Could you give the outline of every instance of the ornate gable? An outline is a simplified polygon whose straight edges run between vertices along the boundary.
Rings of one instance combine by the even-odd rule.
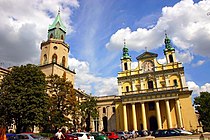
[[[145,52],[137,57],[135,58],[138,60],[144,59],[147,58],[153,58],[158,56],[158,54],[149,52],[145,51],[147,52]]]

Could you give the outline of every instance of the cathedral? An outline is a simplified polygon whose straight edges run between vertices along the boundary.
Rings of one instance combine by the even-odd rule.
[[[96,130],[101,130],[110,131],[114,130],[121,131],[154,130],[161,129],[180,128],[192,131],[200,131],[200,127],[198,123],[198,119],[193,108],[191,98],[192,90],[189,90],[186,84],[184,69],[181,62],[176,61],[175,48],[171,44],[170,39],[166,36],[164,41],[165,47],[163,52],[166,60],[166,64],[160,64],[157,60],[158,54],[146,51],[138,56],[136,58],[139,65],[134,69],[131,68],[132,61],[128,48],[124,41],[123,54],[121,60],[121,65],[122,71],[118,72],[118,95],[112,96],[98,97],[99,118],[96,127],[95,125]]]

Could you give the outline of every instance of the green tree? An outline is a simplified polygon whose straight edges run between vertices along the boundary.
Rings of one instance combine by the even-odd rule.
[[[51,127],[52,130],[57,130],[57,129],[62,127],[63,126],[71,127],[73,124],[72,119],[70,119],[72,115],[74,115],[77,110],[78,102],[76,99],[76,93],[71,82],[67,81],[65,78],[61,78],[57,75],[52,75],[48,77],[48,89],[50,96],[50,102],[51,106],[49,110],[50,111],[50,115],[49,120]]]
[[[196,97],[194,100],[195,109],[198,111],[200,116],[199,117],[199,121],[201,121],[203,126],[204,131],[210,131],[210,93],[206,92],[202,92],[201,91],[200,96]]]
[[[80,104],[81,114],[82,117],[81,122],[81,127],[84,127],[84,123],[86,123],[86,131],[90,131],[90,118],[93,118],[94,119],[98,117],[97,105],[97,101],[95,97],[91,96],[90,97],[85,100],[85,101]]]
[[[46,87],[45,74],[38,68],[40,67],[30,64],[26,64],[28,65],[21,65],[20,67],[16,66],[12,68],[11,72],[6,75],[3,79],[1,84],[0,101],[0,121],[1,125],[6,126],[10,126],[11,124],[15,124],[17,129],[16,132],[18,133],[22,131],[25,131],[29,129],[33,129],[34,126],[42,126],[44,121],[45,121],[43,114],[48,110],[48,96],[46,93]]]

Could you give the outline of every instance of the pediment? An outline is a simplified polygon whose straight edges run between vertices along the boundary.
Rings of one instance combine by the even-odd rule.
[[[135,58],[138,60],[148,58],[153,58],[158,56],[158,54],[149,52],[145,51],[147,52],[145,52],[137,57]]]

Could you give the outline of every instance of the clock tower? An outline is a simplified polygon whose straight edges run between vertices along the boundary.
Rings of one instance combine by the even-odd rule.
[[[52,25],[49,25],[48,32],[48,37],[47,41],[42,42],[40,47],[41,49],[40,66],[41,70],[45,73],[46,76],[57,74],[58,76],[66,78],[67,80],[72,82],[73,86],[74,84],[74,78],[75,72],[70,70],[68,64],[68,55],[70,50],[70,46],[65,42],[66,36],[66,28],[62,22],[60,15],[60,11],[58,11],[58,13]]]

